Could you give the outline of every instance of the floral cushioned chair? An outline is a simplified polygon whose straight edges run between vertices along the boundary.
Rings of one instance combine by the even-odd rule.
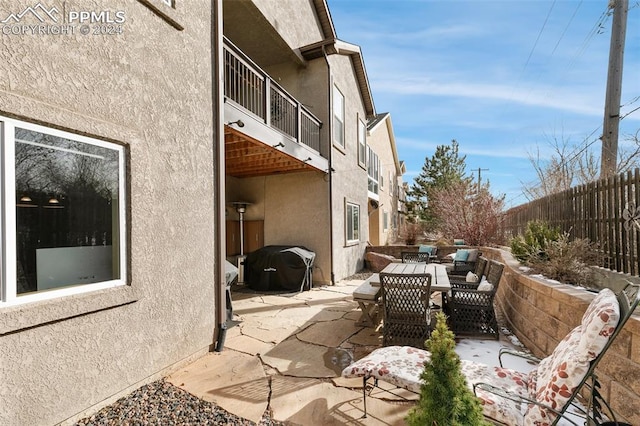
[[[540,426],[555,425],[561,418],[572,424],[578,424],[564,415],[570,406],[582,411],[584,415],[597,422],[603,421],[599,409],[604,402],[598,391],[599,385],[594,373],[595,368],[640,301],[639,285],[630,285],[616,296],[610,289],[600,290],[584,314],[581,323],[570,332],[558,345],[551,355],[539,362],[538,366],[529,373],[525,373],[502,367],[493,367],[465,360],[461,360],[461,368],[468,385],[482,402],[485,416],[497,422],[512,425],[525,425]],[[420,377],[424,362],[429,360],[430,354],[425,350],[402,346],[391,346],[379,349],[344,369],[342,373],[343,377],[363,377],[364,412],[366,417],[367,380],[374,378],[374,387],[378,379],[415,392],[419,392],[421,383]],[[575,400],[583,386],[591,390],[590,412],[585,413]],[[502,354],[530,356],[508,351],[500,351],[500,365]],[[629,297],[630,288],[635,295]]]

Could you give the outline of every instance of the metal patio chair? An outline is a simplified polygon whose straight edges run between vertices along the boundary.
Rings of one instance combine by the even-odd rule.
[[[447,266],[447,272],[453,279],[453,276],[464,276],[470,271],[474,271],[478,258],[483,254],[477,249],[458,249],[453,259],[453,263]],[[461,258],[460,254],[466,252],[467,256]]]
[[[488,259],[482,256],[479,256],[474,269],[473,272],[477,278],[473,281],[468,281],[466,276],[450,275],[449,279],[452,288],[467,289],[476,289],[481,281],[483,277],[488,272],[487,267],[489,263]]]
[[[428,274],[392,274],[380,273],[380,278],[382,293],[383,327],[383,346],[398,345],[406,345],[424,349],[424,343],[428,339],[430,331],[430,291],[432,275]]]
[[[449,316],[451,329],[457,335],[491,336],[497,339],[499,338],[499,331],[493,303],[504,268],[504,264],[489,259],[487,269],[486,284],[481,282],[474,288],[452,287],[450,295],[445,296],[445,311]]]

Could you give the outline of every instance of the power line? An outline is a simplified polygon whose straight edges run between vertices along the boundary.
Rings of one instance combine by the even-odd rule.
[[[578,4],[574,12],[559,38],[551,53],[551,56],[553,56],[560,43],[574,19],[583,2],[583,0],[581,0]]]
[[[640,107],[636,107],[638,108],[633,109],[627,113],[621,116],[620,115],[620,120],[622,120],[633,113],[639,110],[640,110]]]
[[[532,48],[527,59],[523,68],[522,73],[525,71],[533,54],[538,43],[545,28],[550,16],[555,5],[556,1],[554,0],[549,10],[545,19]]]
[[[590,44],[596,34],[600,34],[600,30],[604,27],[605,22],[609,16],[608,11],[608,7],[603,11],[585,37],[580,47],[572,56],[556,80],[556,84],[561,85],[565,82],[569,70],[574,68],[576,62],[584,53]],[[577,12],[578,8],[574,12],[574,17]],[[546,97],[549,97],[549,92],[547,92]],[[578,7],[583,3],[581,2]],[[573,20],[572,16],[571,20]]]

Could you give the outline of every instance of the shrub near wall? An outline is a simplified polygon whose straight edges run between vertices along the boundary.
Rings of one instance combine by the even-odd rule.
[[[522,274],[519,269],[520,264],[506,251],[483,247],[482,251],[485,256],[505,263],[505,268],[496,298],[496,307],[504,316],[507,326],[528,349],[541,358],[549,355],[566,334],[580,323],[583,314],[594,297],[594,293],[568,285],[554,284]],[[601,392],[613,409],[629,423],[640,426],[640,315],[635,314],[628,322],[598,366],[597,373],[602,386]]]

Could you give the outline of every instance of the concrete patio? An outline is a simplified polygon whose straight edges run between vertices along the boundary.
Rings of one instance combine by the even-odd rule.
[[[368,417],[363,419],[362,383],[361,379],[344,379],[340,377],[341,370],[355,359],[359,359],[381,346],[381,334],[379,330],[355,325],[360,316],[357,303],[353,301],[352,292],[363,280],[344,280],[334,286],[319,287],[303,293],[260,294],[242,286],[236,287],[232,293],[235,325],[228,330],[224,350],[210,353],[171,375],[167,380],[200,398],[213,402],[232,413],[257,423],[267,409],[271,411],[273,420],[302,425],[323,424],[395,425],[404,423],[404,418],[413,404],[391,394],[376,389],[367,399]],[[513,347],[519,343],[513,337],[502,335],[499,340],[460,339],[456,349],[462,358],[497,366],[497,352],[500,347]],[[415,400],[416,394],[394,390],[398,395]]]

